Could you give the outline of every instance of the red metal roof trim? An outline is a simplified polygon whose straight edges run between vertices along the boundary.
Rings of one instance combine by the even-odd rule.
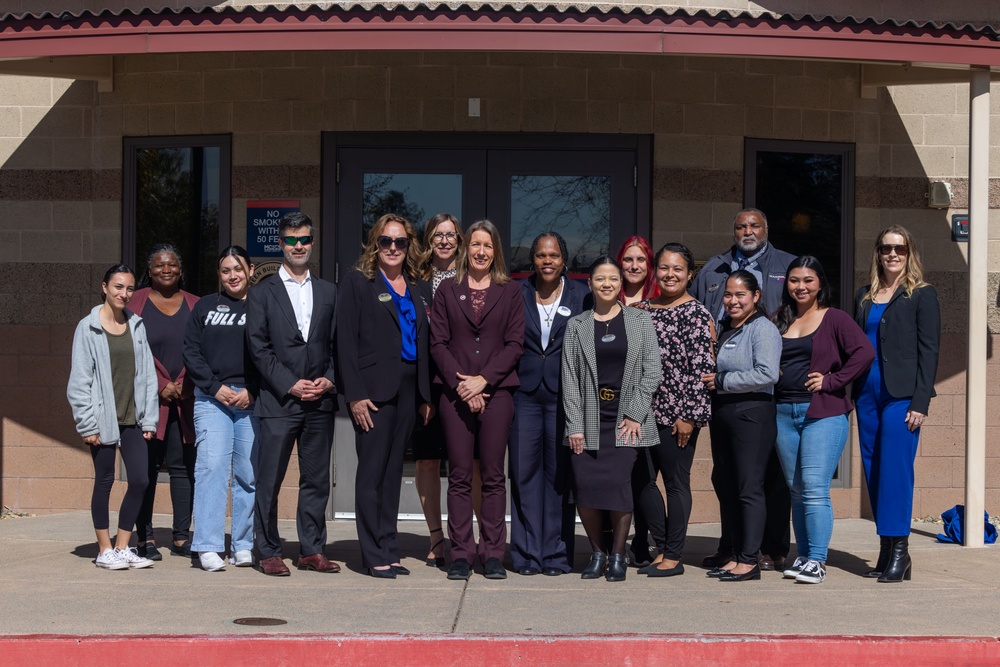
[[[887,62],[929,62],[1000,67],[1000,45],[994,32],[967,28],[924,27],[885,22],[779,18],[741,14],[679,11],[651,13],[621,8],[537,11],[519,10],[508,4],[496,11],[465,9],[392,9],[400,4],[378,5],[382,9],[362,9],[356,4],[352,10],[282,10],[272,6],[262,9],[143,10],[25,18],[0,21],[0,57],[33,57],[70,55],[263,50],[471,50],[660,53],[867,60]]]

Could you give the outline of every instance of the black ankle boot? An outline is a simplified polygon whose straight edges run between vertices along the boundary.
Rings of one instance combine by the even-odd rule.
[[[581,574],[581,579],[598,579],[604,572],[608,562],[608,556],[605,552],[595,551],[592,555],[590,562]]]
[[[624,581],[626,577],[627,565],[627,560],[625,554],[621,553],[612,553],[608,561],[605,576],[606,580],[610,582]]]
[[[908,551],[908,536],[891,537],[890,557],[885,569],[877,581],[881,583],[896,582],[900,582],[904,580],[910,580],[912,563]]]
[[[873,569],[864,573],[863,576],[867,578],[879,578],[885,570],[889,560],[891,548],[891,538],[887,536],[880,536],[880,550],[877,562]]]

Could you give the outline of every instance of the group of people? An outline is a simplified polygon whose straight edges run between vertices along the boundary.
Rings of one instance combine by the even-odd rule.
[[[857,406],[861,455],[880,542],[879,560],[867,575],[888,583],[911,578],[908,546],[917,441],[933,393],[940,329],[938,304],[908,230],[896,225],[880,232],[873,249],[870,283],[857,292],[854,317],[832,306],[832,289],[818,260],[786,254],[769,244],[766,216],[746,208],[734,217],[734,246],[697,271],[691,251],[672,242],[655,252],[641,236],[628,239],[615,257],[601,256],[590,267],[587,287],[567,275],[569,256],[564,238],[550,230],[530,245],[531,276],[514,282],[507,271],[498,228],[484,219],[465,229],[448,213],[427,220],[422,241],[410,221],[391,213],[376,220],[354,269],[336,287],[308,272],[315,228],[304,213],[286,214],[278,229],[284,261],[278,272],[248,289],[252,263],[243,249],[233,245],[219,256],[219,291],[197,301],[179,289],[180,257],[169,245],[150,255],[150,291],[133,293],[135,277],[125,265],[110,268],[103,283],[104,301],[77,328],[68,394],[78,429],[96,462],[92,513],[100,551],[96,565],[113,569],[146,567],[159,555],[143,512],[161,463],[170,471],[174,516],[173,553],[197,553],[204,570],[224,569],[226,498],[232,484],[231,564],[258,567],[265,575],[289,575],[277,529],[277,498],[294,443],[300,470],[298,508],[299,568],[334,573],[340,568],[324,555],[335,393],[343,394],[354,426],[358,459],[355,504],[362,568],[373,578],[406,576],[396,528],[405,451],[412,442],[419,494],[431,536],[426,565],[446,569],[448,579],[468,580],[479,560],[485,578],[505,579],[507,478],[511,493],[510,563],[518,574],[559,576],[573,570],[574,520],[578,513],[593,551],[581,577],[623,581],[630,559],[648,577],[680,576],[692,502],[690,475],[699,432],[708,425],[722,529],[718,551],[704,560],[709,576],[728,582],[759,579],[764,568],[804,583],[822,583],[834,521],[829,489],[847,439],[850,412]],[[116,446],[129,473],[115,544],[108,533],[108,505]],[[447,460],[448,564],[442,526],[439,471]],[[790,565],[789,513],[799,553]],[[128,547],[132,526],[139,531],[139,547]],[[193,494],[194,534],[188,537]]]

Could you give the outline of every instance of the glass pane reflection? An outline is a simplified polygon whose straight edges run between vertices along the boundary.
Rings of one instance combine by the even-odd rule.
[[[363,178],[363,198],[362,202],[363,230],[362,240],[366,240],[369,231],[379,217],[387,213],[394,213],[407,219],[417,228],[418,236],[422,238],[424,221],[439,212],[448,212],[460,218],[462,211],[462,174],[450,174],[364,173]]]
[[[556,231],[566,239],[568,253],[567,264],[570,273],[584,273],[592,261],[609,250],[612,177],[606,176],[515,175],[511,179],[511,252],[510,269],[512,273],[530,272],[532,265],[529,253],[531,243],[538,234],[547,231]]]

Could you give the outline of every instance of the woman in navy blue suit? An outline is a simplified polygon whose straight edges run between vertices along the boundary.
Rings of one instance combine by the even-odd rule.
[[[582,312],[586,291],[580,284],[565,276],[567,251],[565,241],[557,232],[544,232],[534,239],[529,254],[533,263],[533,275],[521,284],[525,313],[524,352],[517,367],[521,385],[514,395],[515,414],[509,442],[509,474],[511,485],[511,525],[510,548],[513,567],[520,574],[557,576],[571,571],[573,557],[575,510],[565,499],[569,468],[568,450],[558,446],[557,432],[560,422],[560,367],[563,336],[568,319]]]

